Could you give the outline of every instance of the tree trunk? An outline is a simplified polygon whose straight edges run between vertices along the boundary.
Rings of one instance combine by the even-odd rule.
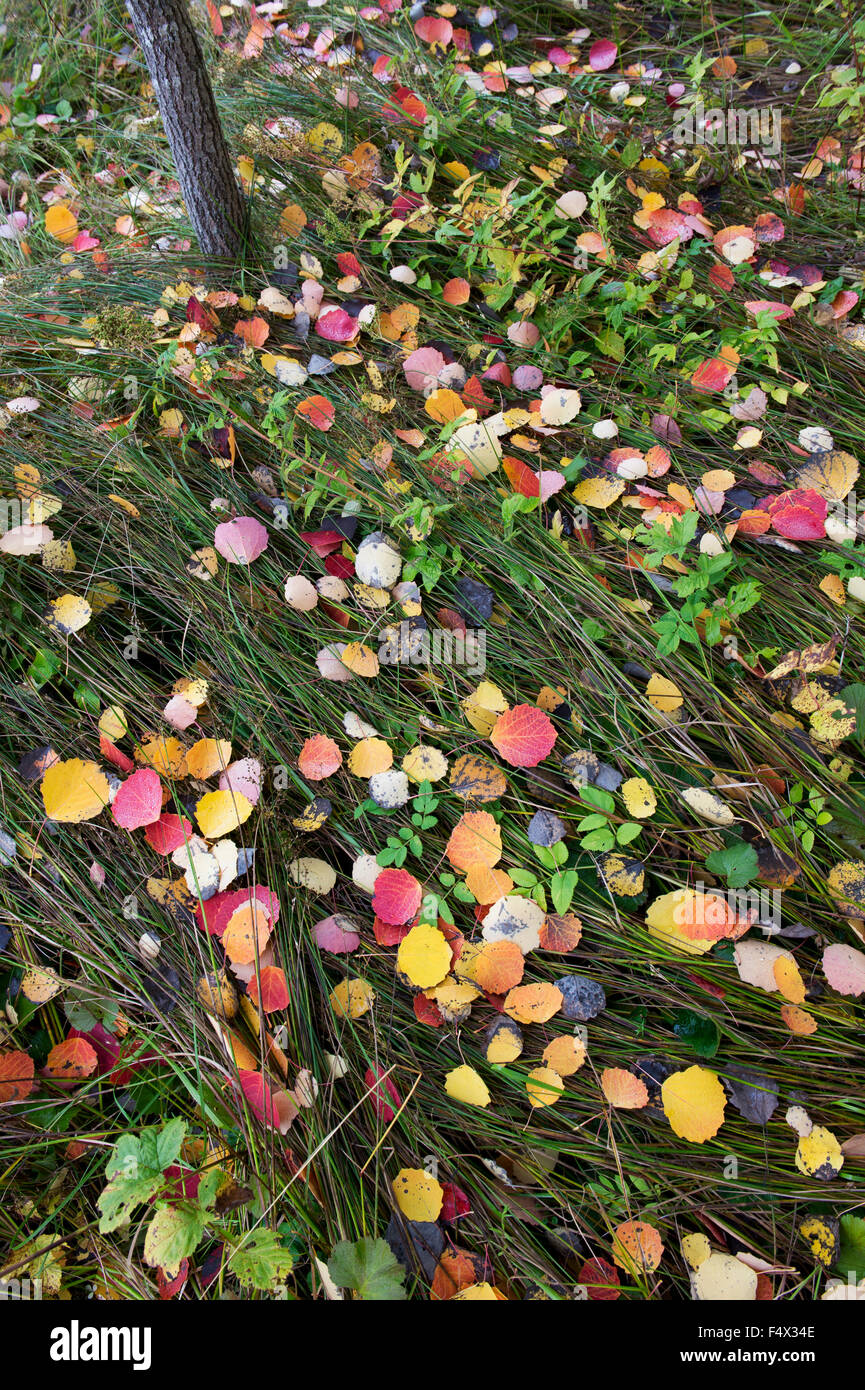
[[[164,128],[170,146],[187,211],[203,253],[224,257],[236,257],[241,248],[244,219],[244,206],[220,122],[203,55],[184,0],[126,0],[157,98]]]

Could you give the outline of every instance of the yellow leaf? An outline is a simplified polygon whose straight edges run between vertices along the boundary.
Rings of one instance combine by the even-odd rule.
[[[75,758],[55,763],[46,772],[41,783],[41,792],[46,813],[49,819],[63,823],[77,823],[90,820],[99,814],[109,802],[110,794],[107,778],[95,762]]]
[[[807,1135],[800,1137],[796,1152],[795,1161],[797,1169],[807,1176],[829,1181],[838,1175],[844,1163],[844,1157],[836,1136],[829,1130],[822,1126],[814,1126]]]
[[[128,729],[127,713],[121,705],[109,705],[99,716],[99,733],[105,735],[114,743],[119,738],[123,738]]]
[[[699,1066],[693,1066],[684,1071],[675,1072],[664,1081],[662,1088],[662,1105],[674,1133],[690,1142],[703,1143],[715,1135],[723,1123],[726,1100],[724,1089],[715,1073]]]
[[[339,129],[329,122],[320,122],[308,132],[306,138],[309,148],[315,153],[330,156],[338,155],[343,147],[343,138]]]
[[[604,881],[612,893],[618,897],[637,897],[643,892],[645,880],[645,869],[642,862],[620,853],[611,852],[603,855],[600,861]]]
[[[371,648],[359,642],[353,642],[346,645],[340,658],[342,664],[355,674],[370,680],[379,674],[379,663],[377,655]]]
[[[464,1288],[452,1296],[449,1301],[506,1301],[503,1295],[487,1282],[481,1282]]]
[[[438,1181],[424,1170],[404,1168],[400,1170],[393,1182],[394,1195],[401,1212],[411,1221],[436,1222],[443,1206],[444,1192]]]
[[[830,573],[824,576],[818,587],[836,606],[844,606],[846,602],[846,596],[843,582],[838,575]],[[43,564],[44,562],[44,552],[47,547],[43,549]]]
[[[92,613],[91,607],[86,599],[70,593],[66,593],[53,600],[45,616],[46,627],[60,636],[68,636],[80,630],[89,623]]]
[[[201,833],[207,839],[218,839],[230,833],[244,823],[252,813],[253,805],[242,793],[228,789],[206,793],[196,804],[196,816]]]
[[[65,245],[72,242],[77,234],[78,226],[77,218],[66,203],[61,202],[53,205],[46,211],[45,226],[47,233]]]
[[[339,982],[330,995],[331,1006],[337,1017],[357,1019],[366,1014],[371,1008],[376,996],[371,986],[363,979],[346,979]]]
[[[154,737],[135,749],[135,761],[151,767],[167,780],[180,780],[186,776],[186,748],[177,738],[169,737]]]
[[[550,1067],[538,1067],[529,1072],[526,1081],[526,1089],[532,1108],[546,1107],[555,1104],[564,1089],[564,1083],[560,1074]]]
[[[436,782],[440,780],[446,775],[448,767],[447,760],[440,750],[428,745],[417,745],[402,759],[402,769],[412,781],[419,784],[425,781]]]
[[[657,802],[654,791],[650,785],[644,778],[637,777],[626,780],[621,787],[621,792],[629,815],[633,818],[638,820],[651,817],[657,808]]]
[[[796,489],[812,489],[830,502],[844,500],[859,478],[860,467],[856,458],[842,450],[831,450],[813,454],[797,471],[793,485]]]
[[[538,982],[532,984],[516,986],[507,992],[504,1005],[504,1012],[510,1017],[521,1023],[546,1022],[561,1010],[563,998],[561,990],[548,982]]]
[[[443,934],[432,924],[421,922],[410,930],[400,943],[397,956],[397,969],[408,978],[411,984],[426,989],[440,983],[449,972],[451,961],[451,949]]]
[[[646,693],[650,702],[655,708],[664,713],[671,713],[680,708],[683,702],[683,696],[677,686],[658,674],[652,674],[647,687]]]
[[[695,1270],[712,1254],[710,1243],[707,1236],[702,1233],[692,1233],[683,1237],[680,1244],[681,1253],[691,1269]]]
[[[203,780],[213,776],[218,772],[224,771],[231,759],[232,746],[230,741],[207,738],[201,738],[187,752],[187,768],[190,776]]]
[[[698,1301],[753,1301],[757,1296],[758,1277],[756,1272],[734,1256],[715,1251],[700,1263],[692,1277],[694,1296]]]
[[[450,1097],[467,1104],[485,1108],[490,1104],[491,1098],[488,1088],[480,1075],[469,1065],[461,1065],[448,1072],[445,1079],[445,1090]]]
[[[463,414],[466,408],[460,396],[455,392],[445,387],[432,392],[425,402],[425,412],[435,421],[441,424],[447,423],[457,419]]]
[[[806,993],[805,987],[800,971],[794,959],[782,955],[774,961],[773,972],[778,989],[783,996],[796,1006],[805,1003]]]
[[[579,504],[598,509],[606,509],[622,495],[626,487],[625,481],[612,474],[582,480],[576,485],[573,491],[574,500]]]
[[[799,1228],[800,1235],[808,1242],[813,1258],[828,1268],[835,1263],[838,1246],[838,1232],[826,1221],[818,1215],[812,1215],[804,1219]]]
[[[482,681],[475,690],[461,702],[461,708],[472,727],[483,737],[489,737],[500,714],[509,708],[508,703],[499,688],[489,681]]]
[[[492,1027],[487,1037],[485,1054],[488,1062],[493,1065],[505,1065],[519,1058],[523,1050],[523,1036],[518,1024],[508,1018],[500,1018]]]
[[[587,1055],[585,1045],[580,1038],[569,1034],[564,1034],[552,1040],[545,1048],[542,1055],[543,1062],[561,1076],[571,1075],[580,1069],[584,1063]]]
[[[74,571],[78,562],[71,541],[58,539],[46,542],[41,549],[41,560],[43,567],[53,572],[70,573]]]
[[[393,753],[388,743],[378,737],[370,737],[361,740],[353,748],[348,759],[348,768],[352,775],[365,779],[389,770],[393,763]]]

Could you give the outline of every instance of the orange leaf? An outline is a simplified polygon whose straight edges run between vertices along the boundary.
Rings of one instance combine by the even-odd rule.
[[[609,1104],[617,1108],[628,1109],[640,1109],[648,1104],[649,1096],[645,1084],[628,1070],[620,1068],[607,1068],[602,1071],[600,1080],[604,1095]]]
[[[302,775],[312,781],[323,780],[336,772],[342,763],[342,754],[337,743],[332,739],[323,735],[315,735],[305,741],[299,755],[298,768]]]
[[[16,1050],[0,1053],[0,1104],[26,1099],[33,1087],[34,1075],[34,1064],[32,1059],[25,1051]]]
[[[53,1080],[83,1080],[95,1070],[98,1060],[97,1053],[90,1043],[84,1038],[77,1037],[68,1039],[52,1048],[48,1056],[45,1067],[45,1074]]]
[[[485,865],[491,868],[500,860],[502,852],[501,831],[493,816],[486,811],[464,813],[451,833],[446,848],[446,854],[452,866],[460,870],[467,870],[474,865]]]

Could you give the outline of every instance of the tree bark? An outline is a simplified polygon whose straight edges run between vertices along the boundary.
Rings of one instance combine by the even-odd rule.
[[[127,4],[150,75],[189,217],[203,253],[223,257],[236,257],[241,249],[244,220],[244,205],[219,119],[203,55],[184,0],[127,0]]]

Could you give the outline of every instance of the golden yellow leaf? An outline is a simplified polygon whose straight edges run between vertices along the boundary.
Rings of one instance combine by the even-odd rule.
[[[625,481],[612,474],[606,474],[591,478],[587,478],[578,483],[573,490],[574,500],[579,504],[598,509],[606,509],[622,495],[626,487]]]
[[[45,219],[45,228],[48,234],[64,244],[71,243],[75,238],[78,228],[77,217],[65,202],[59,202],[48,208]]]
[[[672,1073],[664,1082],[662,1088],[662,1105],[674,1133],[690,1142],[703,1143],[715,1135],[723,1123],[726,1100],[724,1088],[714,1072],[698,1066],[693,1066],[685,1070]]]
[[[358,1019],[369,1011],[376,998],[374,989],[364,980],[359,978],[351,979],[345,978],[336,985],[330,996],[331,1007],[338,1018]]]
[[[505,999],[504,1012],[518,1022],[529,1024],[537,1022],[542,1023],[547,1021],[560,1011],[563,1003],[563,994],[556,986],[546,982],[538,982],[530,984],[518,986],[510,990]]]
[[[657,673],[652,674],[647,686],[646,693],[653,707],[664,713],[671,713],[680,708],[683,702],[683,695],[677,686]]]
[[[409,1220],[424,1222],[436,1222],[443,1206],[444,1192],[438,1181],[424,1170],[404,1168],[400,1170],[392,1184],[395,1198],[400,1210]]]
[[[844,1163],[844,1156],[836,1136],[824,1126],[813,1126],[808,1134],[800,1137],[796,1152],[795,1161],[797,1169],[807,1176],[830,1180],[837,1176]]]
[[[187,752],[187,769],[190,776],[203,780],[224,771],[231,759],[232,746],[230,741],[207,738],[200,738]]]
[[[469,1065],[461,1065],[448,1072],[445,1079],[445,1090],[450,1097],[463,1103],[484,1108],[490,1104],[491,1098],[488,1088],[480,1075]]]
[[[100,813],[109,802],[110,792],[107,778],[95,762],[75,758],[54,763],[43,776],[40,789],[46,813],[49,819],[63,823],[78,823],[92,819]]]
[[[350,753],[347,765],[352,775],[365,779],[389,770],[393,763],[393,753],[389,743],[377,737],[368,737],[355,744]]]
[[[161,776],[169,780],[180,780],[186,776],[186,749],[178,739],[169,736],[165,737],[160,736],[149,739],[135,749],[134,757],[136,762],[152,767]]]
[[[546,1065],[562,1076],[572,1075],[583,1066],[587,1055],[585,1045],[580,1038],[574,1035],[564,1034],[552,1040],[545,1048],[542,1054],[542,1058]]]
[[[451,948],[441,931],[430,923],[420,922],[407,933],[400,943],[397,955],[397,969],[408,978],[411,984],[426,989],[438,984],[447,976],[451,963]]]
[[[560,1074],[550,1067],[538,1067],[529,1072],[526,1081],[526,1089],[532,1108],[546,1107],[555,1104],[564,1089],[564,1083]]]
[[[346,645],[341,655],[340,659],[343,665],[354,674],[366,679],[375,678],[379,672],[379,663],[377,655],[371,648],[360,642],[351,642]]]
[[[195,812],[201,834],[206,838],[211,840],[221,838],[236,829],[246,821],[252,813],[253,805],[242,793],[229,789],[207,792],[196,804]]]

